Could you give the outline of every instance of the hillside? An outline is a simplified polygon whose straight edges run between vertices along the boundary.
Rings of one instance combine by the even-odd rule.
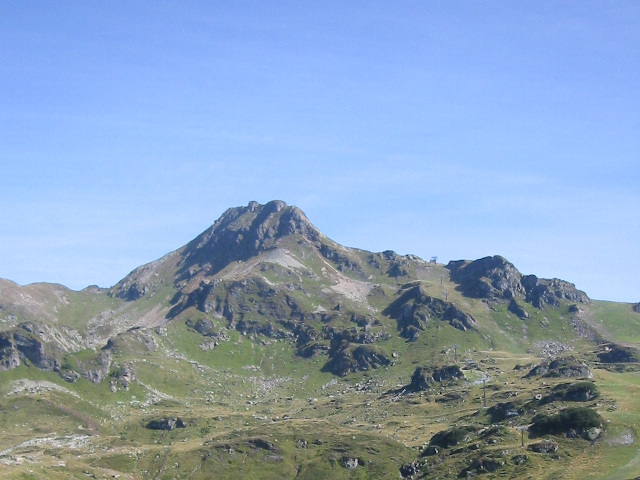
[[[524,275],[506,259],[498,256],[440,264],[390,251],[376,253],[345,247],[323,235],[299,208],[277,201],[229,209],[195,240],[155,261],[137,268],[110,289],[90,287],[78,292],[53,284],[20,285],[0,279],[0,478],[156,478],[454,478],[481,475],[487,478],[633,478],[640,475],[636,441],[640,401],[638,377],[640,314],[631,304],[594,301],[568,281]]]

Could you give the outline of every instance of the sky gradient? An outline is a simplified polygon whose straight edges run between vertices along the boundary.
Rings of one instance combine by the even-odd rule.
[[[299,206],[322,232],[339,243],[374,251],[393,250],[446,261],[500,254],[524,273],[569,280],[593,298],[632,302],[640,301],[640,2],[267,2],[5,2],[0,3],[0,276],[24,284],[40,281],[61,283],[77,290],[91,284],[111,286],[133,269],[183,245],[214,222],[226,208],[277,199]]]

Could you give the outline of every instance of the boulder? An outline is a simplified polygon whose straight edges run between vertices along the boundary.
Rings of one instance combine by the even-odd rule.
[[[508,310],[513,313],[517,315],[520,318],[524,320],[529,318],[529,313],[512,298],[509,303]]]
[[[435,382],[441,382],[454,381],[464,379],[464,372],[456,365],[445,365],[447,366],[431,367],[418,367],[414,370],[409,387],[413,392],[428,390]]]
[[[352,345],[347,345],[333,353],[332,359],[327,365],[331,372],[340,376],[344,376],[350,373],[358,371],[364,371],[381,366],[386,366],[390,364],[390,360],[384,352],[378,350],[374,347],[369,345],[360,345],[354,348]]]
[[[600,437],[602,430],[601,428],[597,427],[593,427],[586,430],[583,434],[584,438],[591,441],[594,441]]]
[[[101,383],[108,375],[110,370],[112,357],[109,350],[104,350],[93,358],[85,361],[78,361],[78,368],[79,366],[81,376],[93,383]]]
[[[253,438],[248,441],[249,445],[257,449],[265,450],[270,452],[279,453],[279,449],[272,443],[268,441],[261,438]]]
[[[556,401],[585,402],[591,401],[599,396],[599,391],[597,387],[594,383],[587,381],[581,381],[579,382],[565,383],[556,385],[551,393],[540,399],[540,404],[547,404]]]
[[[186,428],[186,425],[182,419],[178,418],[161,418],[163,419],[153,420],[147,423],[146,428],[154,430],[161,430],[168,431],[172,430],[176,428]]]
[[[529,372],[526,376],[527,378],[535,376],[570,378],[591,378],[592,374],[589,368],[583,363],[577,362],[579,361],[572,357],[561,357],[551,361],[543,362],[529,371]]]
[[[527,449],[536,453],[541,453],[545,454],[557,452],[558,451],[558,447],[557,443],[549,441],[543,441],[538,443],[528,445]]]
[[[414,460],[414,462],[406,464],[403,464],[400,468],[400,473],[403,478],[411,477],[418,474],[419,473],[419,469],[417,464]]]
[[[344,467],[349,470],[352,470],[357,468],[359,464],[359,460],[357,458],[347,457],[342,457],[340,461],[340,464]]]
[[[640,354],[636,348],[610,343],[603,346],[603,349],[597,355],[600,362],[605,363],[636,363],[640,361]]]

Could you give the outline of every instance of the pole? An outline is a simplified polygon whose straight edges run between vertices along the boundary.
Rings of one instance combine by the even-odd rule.
[[[485,408],[487,407],[486,400],[486,379],[483,379],[483,407]]]

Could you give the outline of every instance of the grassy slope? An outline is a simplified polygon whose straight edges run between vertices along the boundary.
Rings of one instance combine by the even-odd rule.
[[[385,297],[368,297],[368,313],[375,315],[394,336],[378,345],[394,359],[392,366],[339,378],[322,371],[326,356],[306,360],[295,356],[295,346],[288,340],[253,342],[232,330],[230,340],[211,350],[200,349],[204,337],[185,327],[185,320],[203,315],[190,308],[168,325],[166,334],[152,333],[160,347],[156,352],[138,348],[114,354],[114,362],[133,365],[138,379],[129,390],[110,391],[108,381],[96,386],[82,379],[70,385],[56,375],[24,366],[0,374],[0,452],[0,478],[86,478],[85,471],[99,478],[195,478],[398,478],[399,465],[417,459],[420,449],[436,432],[457,424],[481,425],[488,422],[482,406],[482,378],[488,379],[488,407],[515,398],[527,401],[547,391],[559,380],[525,379],[523,371],[514,370],[515,364],[538,363],[539,343],[562,342],[574,356],[592,354],[594,346],[575,334],[568,304],[539,311],[525,304],[531,318],[522,321],[502,306],[463,297],[449,280],[448,273],[441,265],[421,265],[405,277],[392,278],[368,266],[368,252],[354,251],[368,281],[383,286]],[[561,447],[555,456],[522,452],[516,427],[529,419],[520,417],[506,424],[496,444],[482,444],[480,450],[466,449],[477,441],[462,445],[463,452],[447,456],[439,463],[427,457],[431,478],[454,478],[481,454],[505,457],[506,466],[485,478],[631,478],[640,474],[636,445],[624,445],[626,437],[636,439],[640,400],[638,374],[597,370],[593,376],[603,395],[593,405],[608,421],[604,438],[592,447],[584,440],[555,439]],[[473,315],[480,325],[479,332],[462,332],[441,321],[432,321],[414,344],[395,335],[395,321],[380,315],[401,284],[420,279],[431,296],[447,300]],[[118,315],[133,317],[151,309],[160,297],[166,307],[174,290],[167,281],[136,304],[84,292],[69,293],[72,301],[58,312],[63,324],[81,329],[83,322],[103,311],[118,311]],[[307,293],[291,293],[305,309],[331,308],[336,299],[325,291],[328,284],[316,281],[326,263],[320,256],[305,257],[311,275],[273,264],[261,273],[270,283],[283,284],[295,277]],[[595,301],[586,309],[585,318],[610,338],[630,343],[638,342],[640,315],[629,313],[629,305]],[[452,363],[455,344],[468,380],[420,394],[397,396],[393,391],[409,383],[411,374],[417,365]],[[6,396],[19,379],[53,382],[69,392],[43,389],[35,393]],[[174,416],[184,418],[189,427],[168,432],[155,432],[143,427],[150,419]],[[359,458],[360,465],[351,471],[343,466],[344,458]],[[23,444],[33,438],[50,438],[44,447]],[[258,448],[250,440],[258,438],[273,445],[273,449]],[[522,466],[515,465],[511,457],[523,453],[529,458]],[[74,435],[90,438],[76,448],[68,438]],[[300,259],[306,249],[292,244],[289,249]],[[362,281],[362,273],[345,271],[341,275]],[[348,308],[361,308],[360,304],[346,302]],[[215,319],[221,329],[226,323]],[[63,439],[56,445],[50,439]]]

